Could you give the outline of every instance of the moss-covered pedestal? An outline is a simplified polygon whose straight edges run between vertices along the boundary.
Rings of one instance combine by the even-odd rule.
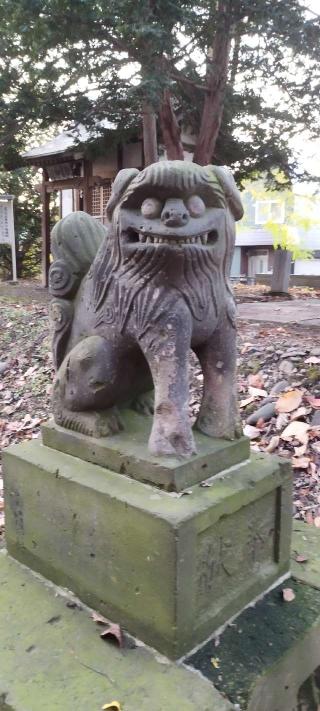
[[[204,640],[257,596],[265,591],[288,571],[291,529],[291,478],[289,465],[269,456],[254,455],[248,460],[248,441],[242,440],[238,443],[215,442],[201,435],[197,435],[198,455],[188,460],[156,459],[148,455],[146,446],[150,425],[146,418],[136,415],[131,421],[131,431],[107,440],[91,440],[49,424],[43,430],[43,442],[35,441],[11,447],[5,454],[5,488],[8,551],[11,555],[56,583],[72,590],[87,604],[119,622],[133,634],[173,658],[179,657]]]

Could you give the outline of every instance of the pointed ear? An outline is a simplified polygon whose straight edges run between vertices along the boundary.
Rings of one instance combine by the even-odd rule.
[[[113,183],[111,195],[107,204],[106,209],[106,213],[109,220],[111,220],[113,212],[116,206],[120,200],[123,194],[130,183],[136,176],[139,172],[138,169],[129,168],[127,169],[123,169],[119,171]]]
[[[231,171],[227,167],[212,165],[206,167],[213,171],[224,191],[231,212],[235,220],[240,220],[243,216],[243,207],[240,193],[237,187]]]

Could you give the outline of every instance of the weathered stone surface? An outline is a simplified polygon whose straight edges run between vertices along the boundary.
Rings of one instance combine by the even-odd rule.
[[[320,664],[320,591],[291,579],[268,594],[253,607],[247,609],[221,634],[218,648],[212,640],[186,660],[187,664],[199,670],[241,711],[296,711],[298,691],[302,684]],[[294,591],[295,599],[291,602],[284,602],[281,591],[285,587],[289,587]],[[216,661],[215,665],[210,661],[213,657]]]
[[[292,574],[294,578],[320,589],[320,529],[295,520],[293,524],[291,567]],[[305,558],[305,562],[300,563],[295,560],[301,556]]]
[[[277,395],[282,392],[289,386],[289,382],[286,380],[281,380],[275,384],[272,388],[270,392],[270,396],[274,396]]]
[[[50,272],[51,292],[55,298],[51,310],[54,333],[53,349],[55,365],[58,369],[53,396],[53,411],[57,424],[91,436],[103,436],[121,429],[121,420],[114,411],[109,415],[110,408],[135,400],[155,386],[154,418],[148,448],[155,456],[172,455],[192,456],[196,450],[188,411],[189,389],[188,375],[189,349],[193,348],[200,361],[204,378],[204,391],[196,428],[212,438],[234,439],[242,435],[236,395],[236,379],[235,306],[229,281],[229,274],[235,240],[235,222],[243,213],[240,195],[231,174],[223,167],[198,165],[182,161],[160,161],[142,170],[128,169],[118,172],[107,208],[109,223],[105,239],[93,218],[83,213],[68,215],[53,229],[52,240],[54,260]]]
[[[287,359],[282,361],[281,362],[279,368],[280,371],[285,375],[291,375],[294,369],[294,364],[291,360]]]
[[[261,418],[265,421],[269,421],[276,411],[276,402],[267,402],[263,406],[259,408],[247,418],[247,424],[255,425]]]
[[[271,292],[274,294],[287,294],[290,281],[290,267],[292,259],[292,253],[285,249],[279,247],[274,251],[273,266],[273,270],[271,282]]]
[[[242,711],[296,711],[299,707],[297,697],[299,689],[320,663],[320,530],[295,520],[293,529],[292,552],[292,569],[293,577],[271,592],[254,606],[244,611],[220,637],[218,647],[213,640],[187,659],[187,663],[198,669],[220,689]],[[282,591],[286,586],[294,590],[295,598],[290,603],[283,600]],[[306,563],[296,563],[297,554],[306,558]],[[211,664],[212,658],[216,659],[216,665]]]
[[[9,553],[55,582],[71,589],[88,604],[121,623],[130,631],[161,651],[177,658],[201,641],[288,570],[291,524],[291,477],[288,463],[260,455],[253,456],[252,461],[211,480],[210,486],[195,485],[188,495],[171,494],[51,449],[35,441],[11,447],[5,454],[5,486],[7,542]]]
[[[42,437],[44,445],[61,451],[84,460],[107,468],[143,482],[152,483],[166,490],[179,492],[186,488],[248,459],[250,455],[249,440],[245,437],[233,442],[209,438],[199,432],[195,437],[198,454],[188,459],[171,456],[164,458],[152,456],[148,450],[147,443],[152,424],[151,418],[144,417],[130,410],[122,410],[121,415],[126,432],[125,436],[118,434],[103,438],[94,438],[59,427],[53,420],[42,426]]]
[[[98,628],[90,618],[90,612],[86,607],[68,606],[69,598],[60,594],[54,586],[50,586],[7,556],[0,553],[0,711],[98,711],[106,704],[117,699],[123,711],[189,711],[231,711],[232,705],[220,695],[210,683],[193,672],[162,658],[150,649],[139,647],[119,650],[114,644],[100,640]]]

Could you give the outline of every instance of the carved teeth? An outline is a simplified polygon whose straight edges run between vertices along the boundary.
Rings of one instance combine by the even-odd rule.
[[[184,247],[182,246],[187,245],[206,245],[208,240],[208,233],[191,237],[178,238],[168,237],[163,237],[155,235],[147,235],[139,232],[139,242],[142,243],[158,245],[166,244],[167,245]]]

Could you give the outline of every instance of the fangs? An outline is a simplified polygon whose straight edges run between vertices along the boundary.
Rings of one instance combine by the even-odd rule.
[[[182,246],[194,244],[202,245],[206,245],[208,240],[208,233],[206,233],[192,237],[178,238],[170,238],[162,237],[155,235],[147,235],[139,232],[139,239],[140,243],[153,244],[157,245],[160,244],[164,244],[174,246]]]

